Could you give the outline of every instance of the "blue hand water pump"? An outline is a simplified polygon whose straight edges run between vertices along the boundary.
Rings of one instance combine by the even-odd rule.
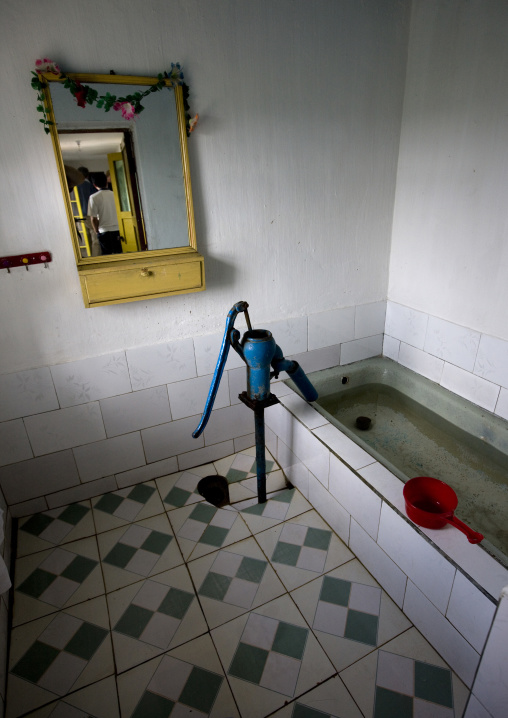
[[[210,417],[215,399],[226,363],[230,345],[234,348],[247,366],[247,390],[240,394],[239,398],[243,403],[254,411],[258,500],[259,504],[266,502],[266,473],[265,448],[264,409],[279,402],[277,397],[270,393],[270,379],[279,376],[280,371],[286,371],[297,386],[307,401],[315,401],[318,395],[315,389],[297,362],[285,359],[281,349],[277,345],[270,331],[263,329],[252,329],[247,309],[249,305],[244,300],[236,303],[228,313],[224,335],[216,367],[202,417],[198,426],[193,433],[193,438],[198,438],[203,431]],[[240,312],[244,312],[248,329],[240,342],[240,332],[233,328],[236,317]]]

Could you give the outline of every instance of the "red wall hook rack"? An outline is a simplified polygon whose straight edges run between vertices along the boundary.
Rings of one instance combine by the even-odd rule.
[[[50,252],[44,252],[28,253],[4,257],[0,257],[0,269],[7,269],[8,273],[12,267],[26,267],[28,272],[28,266],[32,264],[39,264],[43,263],[47,268],[48,263],[52,261],[52,257]]]

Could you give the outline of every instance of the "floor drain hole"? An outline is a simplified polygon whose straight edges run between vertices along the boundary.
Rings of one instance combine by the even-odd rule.
[[[368,417],[363,416],[359,416],[356,420],[355,424],[358,429],[363,430],[367,430],[370,428],[371,424],[371,419]]]
[[[218,475],[211,475],[205,477],[198,482],[197,488],[199,493],[206,501],[219,508],[230,503],[229,494],[229,486],[225,477]]]

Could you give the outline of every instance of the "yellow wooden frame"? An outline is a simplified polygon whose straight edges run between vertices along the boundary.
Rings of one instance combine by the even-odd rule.
[[[63,83],[65,78],[49,73],[43,73],[40,77],[45,81],[43,90],[48,118],[51,122],[50,131],[64,201],[66,209],[78,273],[80,277],[85,306],[89,307],[140,300],[189,292],[205,290],[203,257],[197,252],[197,246],[187,141],[187,135],[182,87],[174,87],[182,165],[183,179],[185,192],[189,245],[180,247],[85,258],[81,257],[72,210],[49,85],[54,82]],[[151,293],[148,285],[146,294],[133,296],[129,291],[129,269],[132,268],[135,277],[139,276],[139,269],[149,265],[153,268],[140,276],[154,276],[156,265],[161,272],[167,259],[171,270],[168,274],[168,282],[167,291],[158,286],[156,293]],[[109,84],[151,86],[158,82],[158,78],[148,77],[94,74],[68,73],[68,77],[83,84]],[[89,289],[95,285],[89,278],[96,272],[107,272],[112,273],[111,279],[118,287],[116,298],[95,301]],[[199,262],[201,280],[198,287],[192,280],[192,286],[186,287],[180,282],[171,285],[171,277],[175,277],[175,260],[178,265],[178,258],[188,268],[189,262]],[[165,80],[167,86],[171,85],[170,80]],[[144,112],[151,111],[148,106]],[[112,276],[116,272],[120,273],[116,276]]]

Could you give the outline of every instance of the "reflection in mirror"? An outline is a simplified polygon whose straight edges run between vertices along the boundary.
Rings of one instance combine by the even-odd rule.
[[[64,165],[80,171],[86,178],[69,193],[73,222],[73,235],[78,248],[78,261],[100,256],[101,252],[89,215],[89,196],[96,191],[93,185],[94,172],[108,175],[109,191],[113,192],[122,253],[134,253],[149,250],[183,250],[196,249],[185,132],[185,122],[181,88],[153,93],[145,100],[145,110],[133,120],[123,119],[120,112],[105,112],[93,105],[80,106],[60,81],[49,81],[49,89],[56,125],[59,146]],[[146,90],[146,85],[115,84],[115,77],[104,83],[90,82],[90,86],[103,95],[107,93],[129,95]]]

